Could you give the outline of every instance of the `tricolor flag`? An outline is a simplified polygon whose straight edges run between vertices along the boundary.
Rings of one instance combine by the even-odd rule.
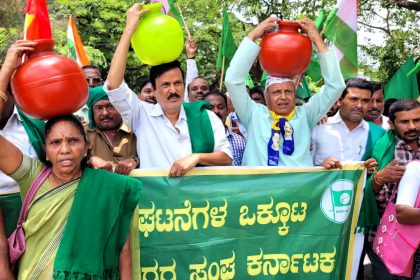
[[[46,0],[28,0],[26,3],[25,13],[26,13],[24,29],[24,34],[23,39],[25,40],[48,39],[52,39],[52,34],[48,12]]]
[[[329,41],[333,43],[339,60],[342,74],[345,80],[346,79],[357,76],[357,67],[358,63],[357,54],[357,0],[338,0],[337,4],[337,8],[332,11],[328,17],[325,24],[325,35]]]
[[[69,17],[67,32],[67,43],[69,51],[69,57],[70,57],[76,61],[80,67],[82,67],[86,65],[90,65],[90,62],[88,57],[84,49],[84,47],[78,32],[73,18],[71,14]]]

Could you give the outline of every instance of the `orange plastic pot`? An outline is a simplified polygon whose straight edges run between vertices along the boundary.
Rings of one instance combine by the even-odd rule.
[[[263,69],[272,76],[279,77],[290,77],[301,74],[304,72],[309,65],[312,53],[312,44],[308,37],[299,33],[299,24],[295,22],[278,21],[279,29],[276,31],[265,36],[260,45],[261,49],[259,55],[259,61]]]
[[[28,59],[18,68],[11,81],[11,85],[14,98],[17,104],[23,112],[34,118],[41,119],[49,119],[55,116],[70,114],[81,108],[86,102],[88,98],[88,85],[82,71],[74,60],[68,58],[57,54],[53,50],[55,41],[51,39],[44,39],[40,40],[36,40],[37,44],[34,51],[27,54]]]

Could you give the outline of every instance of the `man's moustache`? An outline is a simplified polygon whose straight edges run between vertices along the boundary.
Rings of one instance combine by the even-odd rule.
[[[170,99],[173,97],[180,98],[180,95],[176,93],[170,93],[167,99],[169,100]]]

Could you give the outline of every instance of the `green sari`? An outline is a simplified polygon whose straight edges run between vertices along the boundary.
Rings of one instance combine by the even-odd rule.
[[[65,230],[69,215],[79,185],[80,179],[74,180],[56,188],[52,189],[49,179],[46,179],[36,194],[28,212],[27,220],[22,224],[25,231],[26,245],[26,250],[19,263],[18,272],[18,279],[53,279],[55,259]],[[31,184],[38,175],[44,166],[41,162],[24,156],[24,159],[19,169],[11,176],[18,182],[21,187],[22,200],[23,200]],[[138,237],[135,233],[135,217],[133,216],[130,238],[130,245],[133,256],[133,280],[139,275],[139,266],[134,264],[139,263],[139,248]],[[104,258],[99,255],[98,259]],[[91,237],[94,241],[95,236]]]

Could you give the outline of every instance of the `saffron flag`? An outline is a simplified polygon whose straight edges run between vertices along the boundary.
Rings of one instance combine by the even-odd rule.
[[[357,54],[357,0],[338,0],[337,7],[338,8],[331,11],[325,23],[325,35],[330,42],[333,43],[338,58],[340,63],[341,72],[345,80],[346,79],[357,76],[357,67],[358,63]]]
[[[416,77],[415,75],[407,75],[415,66],[414,62],[413,57],[409,57],[402,67],[396,72],[384,89],[385,96],[385,100],[392,98],[399,99],[416,99],[419,95],[419,90]]]
[[[70,15],[69,18],[67,32],[67,43],[69,51],[69,57],[70,57],[76,61],[80,67],[87,66],[85,65],[90,65],[90,62],[83,45],[77,29],[72,15]]]
[[[26,13],[24,28],[24,40],[48,39],[52,39],[52,34],[48,12],[46,0],[28,0],[26,3],[25,13]]]

